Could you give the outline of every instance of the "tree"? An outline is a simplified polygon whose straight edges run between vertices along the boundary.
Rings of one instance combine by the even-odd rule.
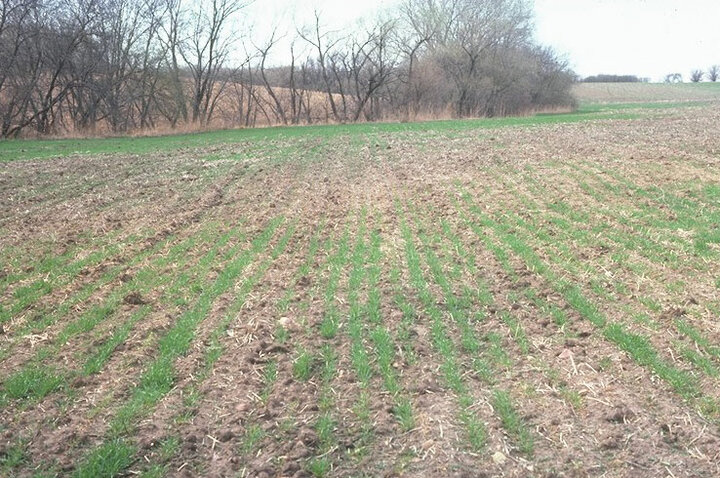
[[[539,77],[533,75],[536,63],[545,61],[543,53],[534,45],[532,37],[532,10],[530,2],[525,0],[407,0],[401,11],[407,24],[415,33],[415,38],[428,44],[419,61],[426,72],[426,88],[432,91],[433,109],[440,109],[450,98],[455,116],[491,116],[521,112],[532,108],[532,95],[528,94]],[[552,65],[560,73],[567,70],[567,65],[553,60]]]
[[[704,75],[703,71],[699,69],[696,69],[691,72],[690,78],[693,83],[697,83],[701,81]]]
[[[219,97],[228,81],[221,81],[221,73],[236,37],[227,31],[228,25],[239,11],[248,4],[235,0],[204,0],[195,2],[190,10],[185,11],[195,21],[191,21],[192,29],[187,40],[180,43],[179,52],[190,72],[192,79],[191,110],[192,114],[191,119],[193,123],[208,124]]]
[[[352,121],[358,121],[363,114],[366,120],[371,121],[377,118],[379,106],[378,97],[379,92],[389,84],[393,76],[397,58],[397,54],[391,47],[390,43],[395,26],[393,21],[380,21],[366,32],[364,36],[354,40],[350,56],[349,74],[351,78],[354,103],[354,111],[352,115]]]
[[[287,117],[283,103],[268,79],[267,74],[266,64],[270,51],[276,44],[278,40],[277,35],[277,30],[274,29],[270,38],[264,45],[260,46],[255,45],[260,61],[259,70],[261,78],[267,94],[272,101],[267,101],[276,119],[283,124],[288,124]],[[291,68],[294,68],[294,56],[293,58]]]
[[[716,82],[720,76],[720,65],[715,64],[709,67],[707,73],[706,73],[708,80],[712,82]]]
[[[670,73],[665,76],[664,82],[667,83],[682,83],[683,81],[682,74],[678,73]]]
[[[18,136],[25,128],[33,128],[40,134],[49,133],[64,121],[59,109],[69,96],[75,84],[71,81],[70,73],[77,62],[77,53],[88,40],[89,26],[91,22],[85,12],[94,6],[94,1],[76,3],[69,0],[3,0],[0,10],[0,137]]]
[[[600,75],[589,76],[583,79],[582,82],[589,83],[621,83],[629,83],[644,82],[644,80],[634,75],[621,75],[599,74]]]
[[[574,104],[569,92],[575,76],[553,51],[536,45],[532,37],[531,0],[404,0],[400,7],[338,33],[323,26],[318,12],[309,29],[296,29],[298,37],[290,45],[289,65],[272,65],[282,39],[275,32],[267,39],[250,39],[241,46],[253,45],[243,58],[235,46],[242,30],[236,21],[249,0],[2,0],[0,7],[0,137],[17,136],[29,131],[42,135],[61,131],[120,132],[190,123],[206,126],[221,119],[250,127],[258,124],[368,121],[426,116],[498,116]]]
[[[332,32],[322,32],[320,13],[316,10],[314,13],[315,22],[311,29],[301,30],[298,31],[299,36],[311,46],[317,56],[316,61],[320,69],[325,90],[327,97],[333,116],[336,121],[342,121],[335,100],[335,90],[333,87],[333,80],[330,74],[328,66],[328,60],[337,44],[343,39],[341,38],[333,38]]]

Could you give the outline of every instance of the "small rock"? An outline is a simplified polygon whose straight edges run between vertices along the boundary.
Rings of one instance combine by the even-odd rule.
[[[492,457],[493,462],[498,465],[504,465],[507,460],[506,456],[502,453],[498,451],[493,454]]]
[[[297,442],[287,457],[291,460],[297,460],[302,459],[309,456],[310,452],[308,448],[301,442]]]
[[[606,415],[606,421],[614,423],[624,423],[630,420],[635,417],[635,413],[626,406],[622,405],[615,407],[610,414]]]
[[[124,300],[125,303],[131,305],[142,305],[147,304],[147,301],[142,297],[140,293],[136,292],[132,292],[125,297]]]
[[[282,474],[285,476],[291,476],[293,475],[301,469],[300,464],[296,461],[289,461],[283,466],[282,470]]]
[[[235,435],[232,430],[228,429],[221,431],[218,436],[219,441],[224,443],[229,441],[234,438]]]

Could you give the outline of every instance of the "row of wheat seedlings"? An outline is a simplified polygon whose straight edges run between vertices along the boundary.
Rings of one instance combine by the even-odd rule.
[[[161,399],[172,390],[176,380],[174,362],[180,356],[186,353],[193,341],[197,329],[209,313],[215,300],[232,288],[246,267],[253,263],[269,243],[283,221],[282,217],[271,220],[266,228],[254,238],[249,248],[244,250],[227,262],[213,283],[203,289],[194,304],[181,315],[158,343],[156,356],[147,366],[138,379],[138,383],[126,402],[117,412],[111,421],[104,440],[87,453],[74,472],[73,476],[82,477],[115,475],[126,469],[132,462],[136,451],[131,441],[138,419],[150,412]]]

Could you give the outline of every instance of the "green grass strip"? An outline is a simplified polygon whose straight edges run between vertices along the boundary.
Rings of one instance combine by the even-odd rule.
[[[273,150],[275,155],[286,158],[293,157],[292,153],[302,151],[298,144],[307,148],[309,141],[326,141],[339,138],[350,139],[360,136],[367,136],[373,139],[384,134],[411,134],[415,137],[436,134],[467,135],[479,130],[509,127],[523,127],[613,119],[633,119],[641,116],[638,112],[612,111],[589,111],[577,113],[484,119],[449,120],[404,123],[365,123],[338,125],[319,125],[300,127],[284,127],[228,130],[154,137],[120,137],[112,138],[0,141],[0,162],[27,159],[49,158],[80,153],[94,155],[103,153],[144,154],[190,148],[207,148],[214,145],[243,143],[252,145],[260,150]],[[278,143],[290,145],[278,150]]]

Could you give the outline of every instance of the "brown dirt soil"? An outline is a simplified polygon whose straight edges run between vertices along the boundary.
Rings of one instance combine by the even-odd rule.
[[[130,429],[118,433],[134,450],[122,476],[160,470],[163,476],[538,476],[547,477],[720,476],[720,327],[720,240],[698,249],[698,238],[715,236],[720,208],[712,188],[720,185],[720,115],[716,107],[650,111],[639,118],[461,132],[373,133],[360,139],[340,136],[318,141],[277,138],[252,159],[206,160],[203,149],[143,155],[84,156],[0,164],[0,217],[2,257],[9,258],[0,278],[18,276],[0,289],[3,311],[17,303],[24,288],[46,278],[37,260],[48,254],[64,265],[127,239],[131,243],[121,251],[62,278],[62,284],[30,302],[0,328],[0,476],[29,476],[43,468],[53,476],[70,476],[94,449],[111,438],[111,425],[138,387],[148,366],[161,352],[163,338],[217,281],[234,258],[247,254],[249,261],[229,286],[218,292],[193,330],[187,349],[173,360],[173,386],[134,418]],[[633,358],[568,300],[570,284],[610,323],[645,339],[657,363]],[[36,369],[51,370],[63,379],[49,393],[12,392],[12,378]],[[66,301],[117,268],[117,273],[44,330],[28,330],[26,324],[59,310]],[[383,329],[392,339],[391,371],[398,387],[389,392],[373,334]],[[82,374],[85,363],[127,325],[127,332],[96,373]],[[359,240],[368,248],[374,231],[380,239],[377,284],[370,284],[372,255],[366,249],[352,261]],[[68,336],[65,329],[95,307],[109,306],[116,303],[98,323],[77,325]],[[411,403],[413,425],[403,429],[395,408],[400,398]],[[525,244],[547,267],[539,271],[503,234]],[[474,448],[469,438],[468,415],[483,425],[482,445]],[[696,387],[686,394],[662,374],[671,368]],[[502,415],[495,397],[502,391],[511,399],[515,422]],[[480,349],[471,352],[458,317],[464,314]],[[482,282],[493,297],[489,304],[477,294],[462,303],[463,291],[475,291]],[[367,381],[360,378],[357,351],[363,350],[371,369]],[[461,388],[449,381],[447,353],[454,356]],[[284,218],[262,247],[256,245],[273,218]],[[241,154],[243,145],[217,145],[212,154]],[[449,347],[443,350],[433,312],[439,311]],[[298,364],[304,352],[310,356],[309,376],[301,378]],[[322,333],[329,316],[338,317],[336,335]],[[353,338],[352,313],[360,316],[359,340]],[[416,247],[421,280],[414,276],[412,246]],[[489,364],[490,374],[479,373],[478,358]],[[678,262],[666,265],[663,253],[674,253]],[[139,321],[127,322],[144,307],[149,310]],[[375,295],[379,321],[370,320]],[[406,224],[414,241],[409,245],[402,233]],[[435,255],[440,269],[428,262]]]

